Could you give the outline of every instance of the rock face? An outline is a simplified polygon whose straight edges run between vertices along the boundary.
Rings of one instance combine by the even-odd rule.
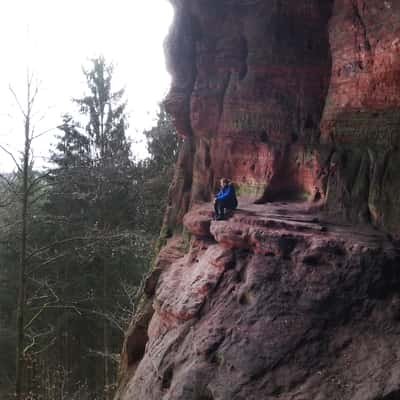
[[[334,212],[340,210],[353,220],[364,219],[390,232],[398,237],[400,230],[400,177],[399,173],[400,163],[399,143],[400,103],[400,5],[399,1],[349,0],[336,0],[329,27],[332,59],[332,73],[321,126],[322,136],[320,141],[331,143],[335,152],[330,159],[331,171],[328,184],[327,208]]]
[[[170,68],[173,73],[173,84],[166,102],[167,108],[175,117],[177,129],[192,145],[192,164],[190,192],[191,202],[208,201],[220,176],[231,176],[239,187],[239,192],[256,198],[305,197],[312,195],[317,187],[323,187],[319,156],[311,147],[305,150],[305,146],[318,142],[320,122],[329,85],[331,60],[327,27],[333,6],[331,1],[308,0],[294,7],[283,1],[213,1],[176,2],[176,20],[167,44]]]
[[[166,47],[174,82],[165,105],[175,117],[179,132],[186,138],[185,172],[175,184],[175,190],[184,192],[187,196],[173,196],[178,202],[185,198],[184,208],[195,202],[209,200],[220,176],[232,176],[240,192],[264,200],[295,198],[311,198],[317,193],[324,199],[326,210],[347,220],[370,222],[398,237],[400,222],[399,134],[400,120],[400,2],[378,0],[301,0],[295,5],[283,0],[181,1],[175,0],[176,18]],[[182,214],[178,220],[171,218],[171,226],[181,222]]]
[[[272,203],[265,205],[246,204],[243,199],[240,208],[228,221],[203,222],[210,206],[196,208],[185,216],[185,226],[194,235],[184,256],[175,256],[177,247],[184,251],[184,244],[172,239],[160,254],[157,264],[162,270],[152,295],[150,311],[143,308],[148,330],[144,333],[141,324],[133,324],[127,337],[133,342],[125,354],[137,356],[136,344],[143,345],[141,355],[126,366],[124,382],[118,396],[122,399],[220,400],[297,399],[346,399],[359,400],[398,399],[400,395],[400,258],[384,236],[371,228],[334,223],[317,214],[305,203]],[[152,281],[156,268],[147,281]]]
[[[166,104],[184,141],[176,169],[161,239],[164,245],[144,287],[138,311],[127,333],[123,349],[118,400],[230,400],[275,399],[288,400],[400,400],[400,261],[397,247],[400,237],[400,156],[400,2],[390,0],[171,0],[177,13],[166,46],[169,67],[174,80]],[[211,200],[220,177],[232,177],[239,194],[239,208],[227,221],[212,221]]]

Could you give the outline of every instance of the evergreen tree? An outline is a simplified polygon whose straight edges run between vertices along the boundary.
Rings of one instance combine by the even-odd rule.
[[[166,113],[163,105],[161,105],[158,115],[156,125],[152,128],[144,132],[147,140],[147,147],[150,157],[142,163],[142,167],[144,174],[142,194],[143,198],[143,214],[145,217],[143,221],[147,227],[156,227],[153,233],[158,235],[158,231],[161,225],[166,205],[168,189],[173,176],[174,168],[180,147],[181,141],[177,134],[170,115]],[[154,196],[154,193],[163,194],[160,196]]]
[[[84,354],[99,357],[103,360],[89,384],[97,393],[104,392],[104,398],[109,398],[116,368],[115,356],[125,327],[121,321],[121,309],[126,309],[129,305],[130,286],[138,286],[144,269],[147,264],[142,244],[145,240],[145,234],[136,229],[135,199],[138,186],[134,184],[137,170],[130,159],[129,144],[126,137],[126,117],[122,91],[112,92],[112,67],[101,57],[92,61],[92,69],[84,70],[87,86],[87,95],[74,101],[79,107],[79,117],[64,116],[62,134],[52,159],[56,166],[49,178],[50,191],[46,208],[53,220],[63,221],[58,233],[59,240],[71,239],[62,251],[70,252],[65,270],[69,277],[65,283],[64,298],[66,303],[72,303],[85,312],[79,317],[80,339],[87,339],[87,347],[78,351]]]
[[[153,257],[179,143],[169,117],[162,109],[155,127],[146,132],[150,158],[135,163],[130,160],[129,142],[126,137],[126,121],[123,91],[112,92],[112,68],[101,58],[92,61],[91,68],[84,71],[88,92],[80,99],[74,100],[80,109],[75,115],[64,115],[57,146],[52,157],[54,168],[40,175],[27,165],[29,195],[26,219],[27,242],[25,260],[24,342],[22,351],[24,360],[24,390],[34,400],[89,399],[109,399],[112,393],[123,334],[132,316],[142,277],[149,267]],[[14,353],[17,341],[16,326],[17,315],[15,307],[18,289],[18,268],[21,258],[21,205],[19,201],[22,191],[23,173],[0,179],[0,344],[2,348],[0,363],[0,397],[5,398],[15,378],[15,361]]]
[[[125,111],[126,103],[122,101],[124,93],[124,89],[114,92],[112,90],[112,85],[113,67],[105,62],[104,56],[99,58],[92,60],[92,66],[89,70],[84,69],[84,73],[89,93],[81,99],[74,100],[80,107],[80,111],[86,118],[85,129],[90,142],[93,160],[103,166],[122,167],[130,166],[129,153],[129,145],[126,138],[126,118]]]
[[[150,160],[154,168],[158,172],[166,172],[170,175],[176,161],[179,149],[180,141],[181,141],[177,134],[171,117],[165,110],[164,106],[162,104],[158,113],[156,126],[144,132],[147,139],[147,146],[150,156]]]

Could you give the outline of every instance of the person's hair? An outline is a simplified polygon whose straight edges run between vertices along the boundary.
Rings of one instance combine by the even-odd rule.
[[[230,182],[231,181],[227,178],[221,178],[221,180],[220,181],[224,184],[229,184]]]

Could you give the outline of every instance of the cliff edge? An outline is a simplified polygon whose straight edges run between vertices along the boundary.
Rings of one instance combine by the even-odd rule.
[[[400,3],[387,0],[303,0],[296,2],[281,0],[174,0],[175,20],[165,47],[173,80],[165,106],[173,116],[178,132],[184,139],[170,193],[161,239],[163,246],[146,283],[138,312],[126,335],[122,355],[120,384],[116,400],[253,400],[265,399],[296,400],[394,400],[400,398],[400,261],[398,247],[400,236],[400,154]],[[227,221],[212,221],[211,201],[220,177],[231,177],[239,193],[239,207]]]

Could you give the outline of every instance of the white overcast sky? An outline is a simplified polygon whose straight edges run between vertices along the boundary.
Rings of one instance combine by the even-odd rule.
[[[25,95],[24,86],[27,64],[34,71],[40,82],[40,90],[37,102],[38,119],[45,113],[43,120],[38,125],[38,132],[49,129],[60,123],[60,114],[73,110],[70,99],[80,97],[84,90],[82,66],[89,58],[102,54],[116,65],[114,85],[115,90],[125,86],[128,106],[130,128],[129,133],[133,140],[142,139],[140,132],[152,125],[158,104],[169,90],[170,78],[166,71],[162,44],[171,23],[173,14],[170,4],[164,0],[0,0],[0,7],[0,143],[16,153],[20,149],[23,132],[22,122],[7,86],[12,86],[22,100]],[[55,141],[53,132],[43,136],[34,148],[40,165],[48,155],[47,150]],[[9,169],[11,164],[6,155],[0,149],[0,170]],[[133,146],[133,152],[140,156],[144,154],[144,143]]]

